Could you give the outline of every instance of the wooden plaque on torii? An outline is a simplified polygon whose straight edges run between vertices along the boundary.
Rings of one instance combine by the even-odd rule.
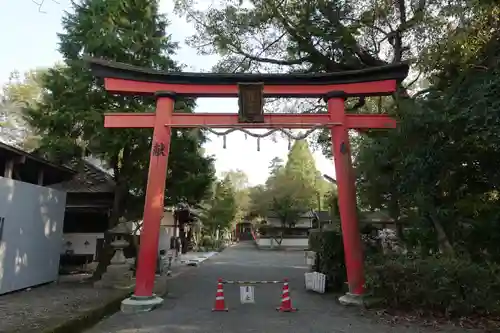
[[[238,101],[239,105],[238,120],[239,123],[265,123],[263,111],[264,101],[264,83],[238,83]]]

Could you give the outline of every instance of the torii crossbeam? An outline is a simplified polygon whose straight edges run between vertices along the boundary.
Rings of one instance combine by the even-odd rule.
[[[144,212],[144,221],[141,237],[134,295],[123,302],[121,307],[138,305],[142,310],[150,310],[163,301],[154,296],[153,291],[158,250],[160,221],[163,213],[164,193],[171,134],[171,128],[193,128],[197,127],[230,128],[238,127],[253,128],[313,128],[319,126],[329,127],[331,134],[331,141],[337,179],[339,207],[342,228],[349,292],[340,299],[344,302],[358,303],[364,292],[363,254],[356,209],[355,178],[353,173],[348,133],[348,129],[396,128],[396,121],[385,115],[359,114],[346,114],[344,104],[345,98],[350,97],[390,95],[395,91],[399,82],[407,76],[408,68],[406,63],[347,72],[308,74],[244,74],[182,73],[162,72],[99,59],[87,58],[94,75],[104,79],[105,88],[112,93],[157,96],[156,113],[111,113],[105,115],[105,128],[154,128]],[[323,97],[327,102],[328,112],[323,114],[262,114],[262,97],[278,97]],[[240,114],[208,113],[174,113],[174,103],[177,96],[202,97],[240,97]],[[245,95],[245,89],[254,90],[254,95]],[[253,120],[241,120],[246,117]]]

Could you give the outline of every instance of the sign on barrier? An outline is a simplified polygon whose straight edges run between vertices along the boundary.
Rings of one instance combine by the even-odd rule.
[[[254,290],[254,286],[250,286],[246,285],[248,286],[240,286],[240,299],[242,304],[255,303]]]
[[[313,272],[309,273],[305,273],[305,284],[306,290],[311,290],[320,293],[325,293],[326,285],[326,275],[318,272]]]
[[[316,252],[312,251],[305,251],[305,255],[306,265],[310,266],[311,267],[313,266],[315,262]]]

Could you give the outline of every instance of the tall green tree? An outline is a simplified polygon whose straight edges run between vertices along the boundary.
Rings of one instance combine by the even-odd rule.
[[[216,182],[214,188],[213,197],[208,203],[208,207],[202,217],[202,221],[206,230],[208,231],[211,236],[215,238],[221,231],[229,231],[237,214],[238,210],[234,189],[227,176],[225,179]]]
[[[243,190],[249,187],[249,182],[248,177],[245,173],[245,172],[239,169],[235,169],[237,170],[230,170],[222,173],[222,178],[227,180],[232,184],[233,188],[237,191]]]
[[[170,57],[178,47],[165,32],[168,23],[166,17],[158,12],[158,1],[130,1],[112,2],[100,0],[84,0],[73,3],[73,10],[65,15],[62,22],[63,32],[59,34],[59,50],[63,57],[64,63],[49,70],[42,78],[42,94],[40,102],[28,106],[25,111],[27,121],[42,136],[41,145],[47,156],[61,162],[91,154],[106,161],[112,170],[116,183],[115,201],[109,226],[114,225],[125,210],[127,198],[131,190],[141,198],[144,193],[148,166],[151,135],[151,129],[106,129],[103,125],[103,113],[108,112],[139,112],[152,111],[155,105],[154,99],[112,95],[105,90],[101,81],[93,77],[82,59],[83,55],[108,59],[161,70],[177,71],[181,68]],[[176,203],[182,198],[192,202],[201,201],[213,179],[212,159],[201,156],[201,141],[181,130],[175,130],[172,135],[166,198],[171,203]],[[176,106],[188,111],[194,107],[193,100],[180,100]]]
[[[288,156],[288,159],[284,170],[287,178],[300,180],[301,183],[306,184],[306,188],[314,189],[314,204],[312,208],[317,209],[321,209],[321,207],[326,207],[326,200],[325,196],[331,188],[330,184],[326,181],[316,167],[315,161],[307,141],[305,140],[298,140],[292,146]]]
[[[34,105],[39,102],[42,94],[41,80],[42,76],[47,70],[40,68],[28,71],[22,74],[17,71],[12,72],[7,83],[2,88],[0,100],[0,115],[3,119],[3,125],[1,129],[1,133],[2,139],[8,143],[19,147],[29,152],[39,147],[40,136],[35,135],[35,131],[24,118],[23,112],[23,108]]]
[[[115,1],[99,0],[83,0],[73,2],[72,10],[66,13],[62,21],[63,32],[59,34],[59,49],[64,63],[50,69],[42,78],[42,95],[40,101],[34,105],[28,105],[25,110],[26,119],[42,138],[41,147],[48,158],[61,162],[91,154],[107,162],[113,173],[116,184],[113,207],[109,223],[110,228],[125,214],[128,207],[135,207],[130,202],[142,201],[145,190],[152,133],[150,129],[106,129],[103,125],[103,114],[107,112],[145,112],[154,110],[155,102],[154,98],[143,98],[113,95],[105,91],[102,81],[93,77],[82,57],[87,56],[102,58],[165,71],[178,71],[182,68],[170,58],[178,47],[166,33],[168,22],[166,17],[160,13],[158,1],[142,0]],[[214,172],[211,159],[202,156],[201,149],[202,141],[182,130],[174,130],[172,136],[166,194],[167,203],[175,203],[181,200],[195,202],[201,200],[211,185]],[[193,100],[178,100],[175,107],[190,111],[194,106]]]
[[[315,183],[318,175],[318,173],[312,153],[306,140],[296,140],[292,146],[289,152],[287,161],[284,169],[285,173],[288,177],[298,179],[304,182],[307,182],[312,184]]]
[[[249,204],[247,217],[251,220],[264,218],[269,212],[269,203],[265,185],[260,184],[256,186],[249,188]]]
[[[277,175],[284,167],[284,160],[278,157],[274,157],[270,162],[269,166],[268,166],[270,178],[271,178]]]
[[[238,223],[243,221],[248,215],[249,211],[250,200],[249,193],[249,186],[248,177],[242,170],[236,169],[238,170],[232,170],[222,173],[223,179],[233,188],[235,202],[237,209],[234,219],[233,223],[233,227]]]
[[[323,198],[326,193],[323,181],[320,177],[320,175],[316,168],[314,159],[306,140],[297,140],[293,145],[288,155],[287,162],[283,166],[283,161],[278,158],[273,159],[269,166],[269,176],[265,185],[253,188],[250,192],[250,214],[254,216],[260,216],[264,218],[270,214],[276,215],[281,221],[283,226],[293,226],[302,214],[309,210],[318,208],[318,198]]]
[[[270,209],[281,219],[283,226],[293,226],[297,221],[301,214],[308,210],[313,209],[317,197],[316,184],[317,172],[314,160],[306,140],[296,140],[292,146],[290,151],[284,168],[280,169],[275,177],[271,179],[268,185],[268,189],[271,200]]]

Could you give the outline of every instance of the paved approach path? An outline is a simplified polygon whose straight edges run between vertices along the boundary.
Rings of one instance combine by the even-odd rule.
[[[189,271],[170,281],[170,293],[162,307],[151,312],[134,315],[126,315],[118,313],[106,319],[87,332],[92,333],[188,333],[239,333],[248,332],[271,333],[328,333],[347,332],[351,333],[424,332],[422,328],[401,326],[393,327],[362,317],[357,309],[343,307],[337,303],[333,295],[318,295],[304,290],[304,274],[306,270],[303,251],[274,251],[258,250],[250,243],[240,243],[211,258],[196,269]],[[277,280],[289,277],[291,294],[293,305],[300,310],[294,313],[279,313],[275,309],[280,303],[282,284],[258,285],[255,290],[255,304],[240,304],[239,287],[235,285],[224,285],[225,299],[229,312],[211,312],[214,302],[218,277],[228,280]]]

